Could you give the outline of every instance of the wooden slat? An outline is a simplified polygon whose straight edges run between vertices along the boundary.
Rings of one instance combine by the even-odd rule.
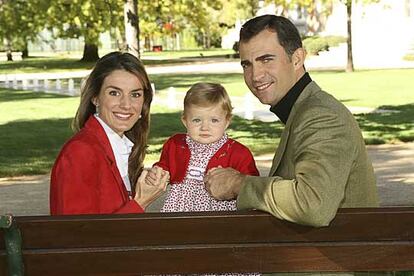
[[[170,214],[153,214],[110,216],[40,217],[21,217],[15,218],[23,235],[24,248],[90,247],[95,246],[154,245],[215,243],[263,242],[312,241],[367,241],[392,240],[397,241],[414,240],[414,208],[388,208],[376,210],[366,209],[341,210],[329,227],[317,228],[303,226],[279,220],[267,214],[259,212],[213,212]]]
[[[136,248],[113,250],[95,250],[75,251],[71,253],[47,252],[25,252],[25,266],[30,275],[58,275],[62,271],[72,275],[91,273],[105,274],[138,273],[150,274],[163,273],[212,273],[235,272],[295,272],[318,271],[386,271],[414,269],[414,245],[399,245],[382,243],[365,245],[357,244],[350,245],[334,243],[328,245],[306,244],[288,244],[283,245],[277,244],[269,244],[234,246],[229,245],[213,246],[184,246],[180,248],[171,247],[155,248]]]

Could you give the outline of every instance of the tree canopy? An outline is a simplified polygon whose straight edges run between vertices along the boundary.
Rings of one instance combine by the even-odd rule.
[[[47,1],[43,0],[32,0],[28,1],[22,0],[0,0],[0,41],[4,41],[5,45],[4,49],[8,52],[8,60],[12,60],[11,50],[18,50],[23,51],[27,50],[27,45],[28,41],[34,41],[37,39],[37,35],[45,25],[46,16],[45,12],[47,8]]]

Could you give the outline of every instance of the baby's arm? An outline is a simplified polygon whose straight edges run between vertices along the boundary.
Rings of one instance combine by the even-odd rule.
[[[148,172],[145,179],[146,183],[153,185],[158,185],[158,184],[161,180],[162,179],[166,179],[167,182],[169,182],[169,176],[170,178],[169,172],[165,170],[158,166],[153,166]],[[160,175],[156,173],[159,171],[161,171]]]

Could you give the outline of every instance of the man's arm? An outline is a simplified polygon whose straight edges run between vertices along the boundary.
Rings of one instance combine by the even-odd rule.
[[[347,117],[337,113],[331,109],[321,106],[312,106],[299,112],[291,129],[290,140],[290,146],[294,149],[293,154],[287,157],[293,159],[294,173],[292,179],[284,179],[280,177],[254,178],[247,177],[239,194],[238,205],[239,209],[252,208],[268,211],[279,218],[302,224],[316,226],[327,226],[334,217],[345,195],[345,189],[355,158],[355,138],[351,133],[355,132],[354,127]]]
[[[231,186],[227,191],[238,192],[237,204],[239,209],[256,209],[268,212],[279,218],[301,224],[316,226],[323,226],[328,225],[335,215],[340,204],[344,197],[345,187],[354,159],[354,151],[352,135],[350,135],[350,125],[339,117],[337,113],[319,106],[308,109],[296,118],[296,124],[292,125],[289,146],[294,148],[292,156],[288,156],[293,161],[294,173],[291,179],[284,179],[278,176],[270,177],[233,177],[229,174],[220,173],[221,183],[224,187]],[[213,178],[207,179],[210,183],[210,190],[215,191],[211,186],[217,179]],[[227,197],[232,193],[228,192]]]

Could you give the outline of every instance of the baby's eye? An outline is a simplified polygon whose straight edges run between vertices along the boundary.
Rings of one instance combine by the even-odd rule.
[[[136,98],[138,98],[142,96],[142,93],[140,92],[132,92],[131,95],[131,97]]]
[[[215,118],[214,117],[211,121],[214,123],[216,123],[220,122],[220,120]]]
[[[199,123],[202,121],[200,119],[196,118],[191,120],[193,121],[191,122],[195,123]]]
[[[116,90],[110,90],[109,93],[109,95],[114,96],[119,96],[120,94],[120,92]]]

